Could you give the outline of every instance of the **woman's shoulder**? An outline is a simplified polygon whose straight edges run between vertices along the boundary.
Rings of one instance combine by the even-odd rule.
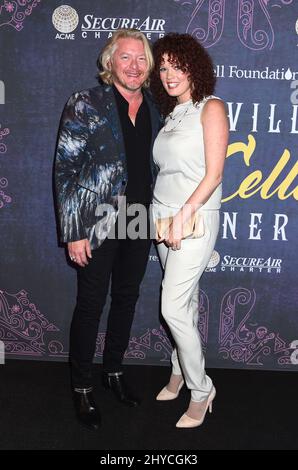
[[[208,102],[214,101],[223,102],[222,98],[219,97],[215,95],[209,95],[205,97],[197,104],[203,106]]]
[[[204,109],[216,109],[225,108],[225,102],[219,97],[214,95],[210,95],[206,97],[197,105],[199,106],[201,110]]]
[[[224,102],[220,97],[213,95],[209,95],[205,97],[200,101],[195,103],[194,106],[199,113],[200,115],[202,111],[209,108],[218,107],[224,106]]]
[[[215,119],[220,118],[218,119],[226,118],[227,112],[226,106],[224,101],[221,98],[214,95],[210,95],[202,100],[201,113],[201,120],[202,124],[205,119]]]

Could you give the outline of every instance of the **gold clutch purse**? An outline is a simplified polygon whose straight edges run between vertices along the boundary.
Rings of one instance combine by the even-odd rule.
[[[183,226],[183,239],[190,238],[199,238],[203,236],[205,232],[204,222],[202,213],[196,212],[191,215],[191,216]],[[162,238],[163,234],[164,234],[171,224],[173,220],[173,216],[162,218],[157,218],[155,222],[156,230],[156,239]]]

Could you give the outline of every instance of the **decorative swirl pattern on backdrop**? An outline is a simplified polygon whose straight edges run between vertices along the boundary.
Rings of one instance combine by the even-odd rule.
[[[274,42],[274,26],[271,19],[270,10],[277,7],[281,8],[291,4],[294,0],[238,0],[237,8],[235,6],[235,20],[238,40],[247,48],[253,50],[261,50],[272,49]],[[188,12],[190,18],[185,31],[194,36],[207,48],[213,46],[221,39],[224,29],[226,7],[228,6],[226,0],[173,0]],[[205,12],[207,9],[207,16]]]
[[[8,26],[12,27],[17,31],[21,31],[23,28],[23,24],[26,18],[31,15],[32,11],[42,0],[15,0],[17,1],[9,0],[4,0],[0,8],[0,27],[4,26]]]
[[[11,196],[7,195],[3,190],[4,189],[8,186],[8,180],[4,177],[0,176],[0,209],[4,207],[5,204],[9,204],[12,200]],[[0,157],[2,153],[4,155],[7,151],[7,146],[2,141],[3,138],[9,135],[10,131],[7,127],[1,130],[1,123],[0,126]]]
[[[27,292],[23,290],[16,294],[10,294],[0,290],[0,340],[4,341],[5,345],[5,351],[7,355],[20,355],[62,357],[67,357],[68,353],[65,349],[63,344],[57,339],[51,339],[48,344],[45,337],[47,333],[60,331],[56,326],[48,321],[45,316],[41,314],[34,304],[29,301]],[[148,351],[155,352],[162,355],[161,362],[169,361],[172,351],[172,347],[168,337],[162,326],[158,329],[147,329],[146,332],[139,337],[132,336],[129,343],[129,346],[125,354],[125,359],[142,360],[146,359]],[[199,297],[197,302],[200,313],[198,326],[202,339],[203,347],[206,347],[208,332],[209,302],[207,295],[204,291],[200,291]],[[105,337],[105,333],[98,333],[95,357],[101,357],[103,353]]]
[[[228,360],[237,363],[241,363],[251,366],[263,366],[265,356],[276,356],[278,365],[282,366],[290,364],[291,347],[280,337],[279,333],[270,332],[267,327],[252,323],[251,315],[256,302],[256,294],[254,290],[239,287],[230,290],[224,295],[221,302],[219,332],[219,355],[224,361]],[[59,357],[67,358],[68,353],[63,344],[56,338],[52,338],[52,334],[56,334],[60,330],[46,318],[28,298],[27,292],[23,290],[14,295],[0,290],[0,340],[4,342],[6,355],[17,355],[38,357],[42,356]],[[169,338],[161,325],[159,328],[147,329],[140,337],[132,336],[125,356],[125,360],[144,360],[148,357],[152,358],[155,352],[161,363],[170,361],[172,347]],[[201,290],[198,298],[199,314],[198,328],[201,336],[203,349],[206,350],[208,336],[209,302],[207,294]],[[102,357],[104,347],[105,333],[98,333],[95,357]]]
[[[251,314],[256,302],[256,294],[255,290],[249,290],[245,288],[239,287],[230,290],[225,294],[221,302],[220,315],[219,338],[219,354],[223,359],[255,366],[260,366],[264,365],[264,357],[269,355],[272,357],[277,356],[277,363],[280,365],[290,364],[290,356],[291,350],[290,345],[287,346],[284,340],[280,338],[279,333],[270,332],[266,326],[260,326],[255,323],[252,323]]]
[[[60,330],[54,324],[50,323],[44,315],[40,313],[35,304],[28,299],[28,294],[24,289],[16,294],[10,294],[0,290],[0,340],[5,343],[5,355],[12,355],[33,356],[37,357],[46,355],[47,351],[47,346],[46,335],[49,333],[55,333]]]

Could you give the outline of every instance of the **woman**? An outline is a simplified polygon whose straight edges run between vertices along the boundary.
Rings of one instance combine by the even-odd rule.
[[[176,398],[185,381],[186,385],[191,391],[191,399],[187,410],[175,425],[180,428],[198,427],[203,422],[207,409],[211,412],[215,393],[215,389],[210,378],[206,375],[200,337],[197,326],[198,320],[198,306],[199,280],[208,263],[214,248],[219,228],[219,212],[221,197],[221,184],[228,139],[228,125],[224,103],[213,95],[215,83],[212,61],[204,48],[191,35],[171,33],[160,39],[154,45],[155,67],[151,81],[152,90],[166,120],[154,144],[154,159],[159,169],[154,192],[153,209],[155,221],[173,216],[171,223],[158,238],[158,251],[164,272],[162,288],[162,314],[169,327],[176,345],[172,355],[172,372],[169,382],[157,396],[157,400],[170,400]],[[184,239],[184,234],[190,221],[195,215],[201,228],[197,238],[191,236]]]

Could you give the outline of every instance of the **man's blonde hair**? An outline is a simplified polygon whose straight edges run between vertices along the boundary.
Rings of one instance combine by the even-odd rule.
[[[143,33],[136,29],[119,29],[114,33],[105,46],[101,52],[97,62],[98,66],[100,70],[99,73],[100,78],[107,84],[113,84],[113,78],[112,73],[110,69],[110,65],[112,61],[113,55],[117,47],[117,41],[120,39],[124,39],[129,38],[143,41],[144,51],[147,62],[149,76],[154,66],[154,61],[149,42],[146,37]],[[149,77],[142,86],[149,87]]]

